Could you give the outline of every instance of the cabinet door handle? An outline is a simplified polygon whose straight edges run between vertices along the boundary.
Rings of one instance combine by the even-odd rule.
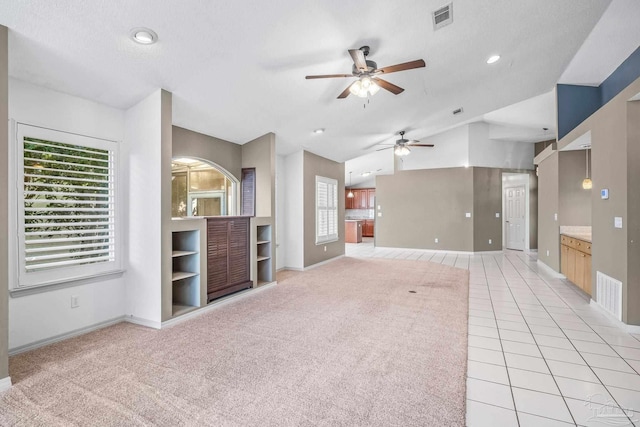
[[[579,254],[582,256],[580,257],[585,257],[585,255],[583,254]]]

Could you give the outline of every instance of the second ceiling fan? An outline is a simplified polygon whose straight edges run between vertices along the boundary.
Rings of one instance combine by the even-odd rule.
[[[309,75],[304,78],[309,79],[338,78],[344,78],[357,77],[358,79],[344,90],[337,98],[343,99],[352,94],[363,98],[376,93],[380,87],[396,95],[400,94],[404,89],[385,80],[378,76],[411,69],[426,67],[425,61],[421,59],[386,67],[378,68],[376,62],[366,59],[370,50],[369,46],[363,46],[358,49],[349,49],[348,51],[354,63],[351,74]]]
[[[376,151],[380,151],[392,148],[394,149],[394,153],[398,156],[405,156],[411,153],[410,148],[417,147],[434,147],[434,144],[422,144],[417,140],[408,140],[404,138],[405,131],[400,131],[399,133],[401,138],[394,143],[396,144],[379,144],[382,145],[390,145],[390,146],[376,150]]]

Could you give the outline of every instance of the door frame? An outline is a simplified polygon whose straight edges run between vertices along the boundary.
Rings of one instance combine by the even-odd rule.
[[[530,175],[527,173],[513,173],[503,172],[501,177],[502,183],[501,197],[502,201],[502,212],[501,217],[502,221],[502,248],[506,250],[506,228],[507,226],[505,218],[506,208],[506,200],[505,193],[506,189],[516,187],[525,187],[525,237],[524,252],[530,252],[530,181]]]

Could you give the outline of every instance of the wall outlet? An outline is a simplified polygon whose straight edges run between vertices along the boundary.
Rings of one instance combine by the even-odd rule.
[[[500,218],[500,213],[498,212],[496,212],[495,215],[496,218]]]
[[[382,217],[382,212],[378,212],[377,216],[380,217]]]
[[[327,250],[327,246],[325,244],[324,248],[324,252],[328,251]]]
[[[75,308],[79,307],[79,297],[76,295],[72,295],[71,298],[71,308]]]
[[[617,228],[623,228],[623,221],[622,217],[614,217],[614,227]]]
[[[489,239],[489,244],[492,244],[492,239]]]
[[[466,214],[465,212],[465,217],[467,218],[471,218],[471,214],[472,213],[468,212]]]
[[[557,221],[558,219],[558,214],[556,213],[554,213],[554,221]]]
[[[438,243],[439,241],[439,239],[437,238],[435,238],[435,243]]]
[[[550,256],[550,251],[548,250],[546,250],[546,255],[547,257]]]

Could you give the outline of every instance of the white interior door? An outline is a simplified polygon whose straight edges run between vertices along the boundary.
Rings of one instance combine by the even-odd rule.
[[[524,186],[510,187],[505,189],[505,211],[506,245],[507,249],[524,250],[525,248],[525,207],[526,199]]]

